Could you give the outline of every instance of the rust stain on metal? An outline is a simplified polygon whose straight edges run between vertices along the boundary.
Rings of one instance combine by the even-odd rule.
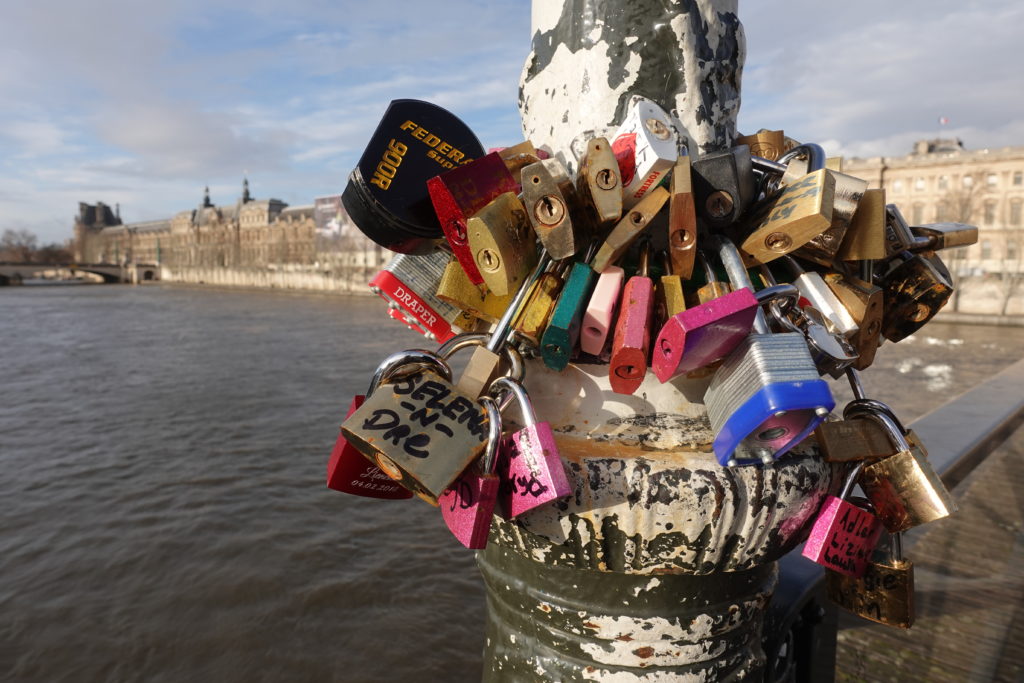
[[[653,647],[647,646],[645,647],[638,648],[632,652],[639,657],[643,658],[647,658],[652,657],[655,651]]]

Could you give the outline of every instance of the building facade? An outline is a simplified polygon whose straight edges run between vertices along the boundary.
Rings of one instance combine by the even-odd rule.
[[[1021,216],[1024,205],[1024,146],[974,150],[965,150],[960,140],[937,139],[917,141],[912,153],[905,156],[846,160],[842,171],[869,181],[870,187],[885,189],[887,202],[896,204],[911,225],[939,222],[959,222],[978,226],[979,241],[973,246],[942,253],[950,269],[961,275],[1014,274],[1022,273],[1022,248],[1024,244],[1024,221]]]

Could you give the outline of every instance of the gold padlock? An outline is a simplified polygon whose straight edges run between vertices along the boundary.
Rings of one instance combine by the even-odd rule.
[[[875,460],[895,455],[898,451],[883,428],[872,420],[856,419],[826,421],[821,423],[814,432],[825,462],[849,462],[863,460]],[[919,439],[912,429],[904,436],[909,444],[922,450]]]
[[[885,233],[886,229],[886,197],[884,189],[867,189],[863,194],[856,211],[836,254],[837,258],[846,261],[857,261],[882,259],[888,256]]]
[[[841,172],[831,171],[835,181],[832,218],[830,226],[819,235],[814,237],[798,250],[799,255],[827,266],[832,263],[850,225],[868,185],[867,181]]]
[[[674,275],[688,281],[692,275],[697,244],[697,222],[692,184],[690,158],[685,156],[679,158],[672,172],[671,181],[671,193],[668,228],[668,246]]]
[[[546,272],[541,275],[539,280],[535,283],[529,296],[524,310],[514,328],[520,335],[535,346],[540,345],[540,340],[550,318],[564,283],[563,278],[559,272]],[[569,263],[564,261],[563,266]]]
[[[708,259],[702,251],[698,251],[697,258],[705,274],[706,284],[701,287],[697,290],[698,303],[703,304],[707,303],[732,291],[732,287],[730,283],[723,281],[719,281]]]
[[[527,165],[540,161],[536,148],[531,141],[527,140],[516,145],[499,150],[498,154],[517,183],[520,182],[522,168]]]
[[[858,370],[863,370],[871,365],[879,345],[884,309],[884,300],[883,291],[878,287],[852,276],[845,276],[834,272],[823,275],[826,283],[858,325],[858,330],[848,339],[858,354],[858,358],[851,366]]]
[[[429,502],[435,503],[442,492],[484,449],[487,433],[487,418],[485,410],[473,399],[455,389],[448,380],[432,370],[422,370],[380,387],[342,424],[342,430],[348,442],[366,457],[376,463],[384,473]]]
[[[901,533],[892,534],[886,546],[877,549],[863,576],[855,578],[826,569],[826,591],[828,596],[836,605],[861,617],[885,625],[908,630],[914,624],[916,613],[914,596],[915,592],[913,562],[903,557]]]
[[[489,291],[484,284],[483,289],[473,284],[461,266],[457,259],[453,258],[446,267],[438,286],[437,297],[453,305],[475,317],[495,324],[507,308],[509,303],[512,299],[512,295],[499,296]]]
[[[686,309],[684,290],[681,277],[673,272],[671,260],[666,252],[662,252],[662,263],[665,274],[660,277],[657,289],[661,312],[661,324],[670,318]]]
[[[735,146],[744,144],[749,146],[751,155],[774,161],[778,160],[786,150],[786,139],[782,130],[773,130],[761,129],[752,135],[743,135],[738,137],[733,144]]]
[[[881,335],[893,342],[898,342],[917,331],[936,315],[948,301],[953,291],[951,283],[929,258],[935,252],[923,252],[909,256],[883,277],[884,307]]]
[[[767,263],[802,246],[829,227],[832,219],[835,185],[834,173],[826,169],[820,169],[809,174],[783,189],[774,199],[766,202],[764,207],[756,213],[751,222],[753,230],[741,244],[741,252],[748,267],[761,263]]]
[[[528,218],[538,238],[553,259],[558,260],[571,257],[578,251],[584,231],[580,225],[580,213],[576,208],[578,203],[573,185],[565,168],[558,159],[546,159],[522,168],[522,200]]]
[[[488,288],[497,295],[504,296],[516,291],[539,257],[535,248],[534,235],[524,207],[515,194],[508,192],[500,195],[467,221],[468,242],[475,262]]]
[[[587,209],[599,235],[603,227],[617,221],[621,218],[623,207],[621,173],[610,144],[605,137],[589,139],[586,152],[580,163],[576,181],[577,192],[581,202]]]
[[[643,198],[624,215],[601,245],[593,259],[591,266],[594,272],[600,273],[608,266],[614,264],[628,249],[632,243],[654,218],[669,199],[669,192],[662,187],[657,187]]]
[[[874,420],[884,428],[897,450],[897,454],[866,465],[861,472],[860,484],[874,506],[878,516],[890,532],[904,531],[919,525],[947,517],[958,509],[955,501],[921,451],[910,443],[890,415],[864,407],[851,404],[846,412],[848,418],[861,417]]]

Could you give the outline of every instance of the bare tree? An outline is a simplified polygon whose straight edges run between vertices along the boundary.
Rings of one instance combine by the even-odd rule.
[[[13,261],[26,263],[31,262],[37,245],[37,236],[29,230],[18,230],[6,229],[0,237],[0,260]]]

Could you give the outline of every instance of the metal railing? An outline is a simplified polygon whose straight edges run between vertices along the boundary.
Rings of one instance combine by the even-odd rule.
[[[837,612],[826,596],[824,568],[802,556],[799,547],[780,560],[779,584],[766,614],[763,643],[767,661],[765,681],[772,683],[813,681],[817,683],[835,680]],[[990,379],[974,387],[910,424],[929,450],[928,459],[946,486],[952,490],[1024,423],[1024,360],[1020,360]],[[924,529],[906,532],[904,544],[910,547]]]

